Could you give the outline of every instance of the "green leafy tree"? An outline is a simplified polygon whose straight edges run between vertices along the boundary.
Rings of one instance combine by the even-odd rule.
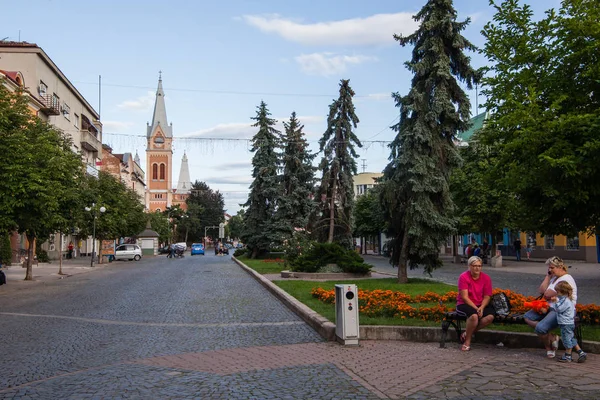
[[[232,217],[226,227],[228,230],[228,234],[233,240],[240,238],[244,229],[244,209],[240,209],[237,214]]]
[[[266,103],[261,102],[257,109],[256,116],[251,118],[257,122],[253,126],[258,128],[258,132],[253,136],[251,150],[254,154],[252,161],[253,169],[252,173],[253,181],[250,186],[250,191],[248,199],[244,205],[247,209],[244,215],[244,229],[242,237],[250,252],[252,259],[268,251],[273,243],[277,243],[280,239],[275,226],[275,214],[280,194],[280,187],[278,173],[280,158],[278,151],[280,144],[280,132],[275,129],[276,120],[271,118]]]
[[[16,200],[13,205],[12,212],[12,219],[18,227],[18,232],[26,235],[29,244],[28,251],[26,276],[25,280],[33,280],[31,265],[33,260],[35,240],[44,241],[52,234],[65,228],[68,224],[68,217],[65,211],[72,202],[79,178],[84,173],[80,155],[71,151],[72,143],[71,138],[34,116],[17,135],[21,135],[21,142],[12,157],[13,166],[12,170],[18,182],[12,193]]]
[[[572,234],[587,230],[600,234],[600,206],[596,200],[600,195],[600,67],[598,59],[600,52],[600,9],[596,2],[580,0],[564,0],[558,13],[553,10],[548,11],[543,19],[534,21],[531,8],[514,0],[507,0],[498,5],[493,1],[489,2],[497,9],[493,19],[484,27],[483,34],[488,41],[482,51],[490,65],[482,82],[487,100],[485,106],[490,113],[490,118],[480,137],[483,142],[498,149],[504,187],[510,187],[523,213],[518,222],[520,228],[550,234]]]
[[[353,130],[359,122],[352,99],[355,94],[349,84],[349,80],[341,80],[339,87],[339,97],[330,105],[327,128],[319,142],[320,151],[324,153],[318,169],[323,173],[317,197],[321,216],[316,226],[317,231],[315,233],[320,240],[330,243],[335,241],[347,247],[352,245],[352,215],[354,204],[353,177],[357,172],[356,159],[358,155],[355,150],[355,146],[363,147]]]
[[[462,233],[479,232],[492,234],[492,254],[494,254],[495,247],[502,237],[502,229],[514,226],[513,216],[517,215],[516,206],[516,200],[510,189],[503,185],[501,177],[497,177],[497,172],[501,170],[498,157],[498,152],[496,148],[484,145],[479,142],[476,133],[468,146],[460,148],[462,163],[461,167],[453,170],[451,177],[451,189],[453,201],[457,205],[456,214],[459,219],[458,232]]]
[[[191,241],[196,242],[203,241],[206,226],[217,226],[224,221],[225,204],[223,196],[219,191],[214,191],[204,182],[197,181],[192,184],[191,193],[186,202],[188,209],[188,214],[189,218],[182,228],[188,228],[188,236]],[[213,240],[218,237],[218,229],[210,229],[206,231],[207,236],[211,237]]]
[[[381,187],[377,185],[365,193],[357,198],[354,213],[354,236],[361,237],[378,237],[385,227],[385,223],[384,216],[380,201],[380,195]]]
[[[92,235],[94,218],[96,218],[95,227],[96,240],[113,240],[125,237],[134,237],[146,228],[147,216],[144,212],[144,207],[135,191],[127,187],[113,176],[105,171],[100,171],[98,177],[86,176],[85,180],[80,189],[83,207],[77,211],[78,215],[79,237],[87,237]],[[105,212],[100,212],[100,207],[105,207]],[[102,260],[100,251],[98,251],[99,259]],[[91,208],[91,211],[86,211],[85,207]]]
[[[281,193],[276,214],[277,226],[283,238],[290,238],[294,228],[307,228],[309,217],[314,210],[313,192],[315,167],[311,164],[315,156],[309,150],[307,142],[302,131],[304,127],[298,120],[295,112],[292,112],[289,122],[284,122],[285,132],[283,139],[283,155],[282,159],[283,169],[283,174],[281,178]]]
[[[9,232],[16,229],[13,210],[24,194],[21,178],[25,175],[28,168],[26,163],[30,156],[21,150],[21,145],[26,139],[23,129],[32,124],[32,116],[28,106],[28,97],[21,92],[11,93],[4,85],[4,79],[0,79],[0,146],[1,150],[0,155],[0,192],[6,195],[0,196],[0,232]]]
[[[392,251],[391,262],[398,267],[398,282],[407,282],[407,267],[416,268],[421,264],[427,273],[440,266],[439,248],[456,229],[457,221],[454,215],[455,209],[450,195],[449,180],[452,168],[457,166],[460,158],[454,144],[457,132],[467,130],[470,113],[470,104],[467,96],[458,84],[457,79],[465,83],[469,89],[477,79],[478,74],[470,65],[470,59],[462,52],[476,48],[460,34],[470,21],[456,22],[457,15],[450,0],[429,0],[414,18],[421,25],[416,32],[408,36],[394,35],[401,46],[414,45],[412,59],[405,64],[414,75],[409,93],[405,96],[393,93],[396,104],[400,109],[400,121],[392,128],[398,133],[390,145],[391,151],[390,162],[384,171],[382,198]]]
[[[165,243],[169,242],[171,234],[170,224],[168,217],[164,213],[160,212],[151,212],[147,214],[148,221],[151,223],[151,228],[159,234],[159,243]]]

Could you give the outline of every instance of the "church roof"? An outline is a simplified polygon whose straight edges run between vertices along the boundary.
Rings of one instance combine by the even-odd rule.
[[[183,156],[180,170],[179,179],[176,192],[179,193],[189,193],[192,185],[190,179],[188,160],[185,150]]]
[[[150,137],[155,131],[159,125],[166,137],[172,138],[172,126],[168,125],[167,119],[165,102],[164,97],[165,97],[162,85],[162,79],[160,75],[159,77],[158,86],[156,96],[154,111],[153,115],[152,124],[148,126],[147,131],[147,137]]]

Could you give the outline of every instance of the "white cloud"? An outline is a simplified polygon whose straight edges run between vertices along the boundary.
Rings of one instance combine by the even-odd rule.
[[[348,64],[358,64],[369,61],[375,61],[377,58],[359,55],[354,56],[340,55],[325,52],[327,53],[321,53],[305,54],[295,57],[295,59],[300,65],[303,71],[309,75],[319,75],[328,76],[338,74],[345,72]]]
[[[417,29],[418,23],[412,19],[412,13],[403,12],[391,14],[378,14],[363,18],[356,18],[343,20],[304,24],[276,15],[266,16],[246,15],[241,18],[247,23],[266,33],[274,33],[287,40],[307,45],[365,45],[394,44],[393,34],[409,35]]]
[[[111,121],[102,121],[103,129],[104,132],[127,132],[131,129],[128,129],[134,125],[134,123],[133,122]]]
[[[384,100],[388,100],[392,99],[391,92],[387,93],[378,93],[368,94],[365,99],[379,101]]]
[[[321,116],[299,116],[297,115],[296,117],[302,125],[303,124],[310,124],[323,122],[325,118]],[[279,123],[285,122],[289,122],[290,116],[285,116],[287,117],[280,117],[275,119],[277,119]],[[282,127],[283,129],[283,125],[281,125]]]
[[[148,91],[146,95],[138,97],[136,100],[127,100],[117,105],[117,107],[121,109],[141,111],[147,111],[152,110],[154,105],[156,96],[154,92]]]
[[[182,135],[182,137],[199,137],[210,138],[233,139],[250,139],[256,132],[256,128],[251,126],[251,123],[227,123],[223,124],[219,124],[213,127],[206,129]]]
[[[252,179],[248,174],[243,176],[238,176],[222,177],[224,176],[207,177],[205,180],[206,183],[216,184],[220,185],[225,184],[236,184],[249,185],[252,183]]]

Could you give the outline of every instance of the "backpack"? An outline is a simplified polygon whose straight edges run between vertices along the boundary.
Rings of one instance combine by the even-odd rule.
[[[0,285],[6,284],[6,277],[3,271],[0,270]]]
[[[490,303],[494,309],[496,315],[506,316],[506,315],[510,314],[511,307],[510,302],[508,298],[505,293],[501,292],[500,293],[494,294],[491,298]]]

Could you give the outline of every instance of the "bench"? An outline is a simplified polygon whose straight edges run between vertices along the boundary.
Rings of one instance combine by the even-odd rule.
[[[465,315],[459,314],[456,311],[446,312],[442,324],[442,335],[440,343],[440,348],[445,348],[445,344],[449,327],[453,326],[456,332],[458,341],[460,341],[460,337],[462,333],[462,323],[467,319]],[[526,324],[524,317],[524,314],[510,314],[506,315],[496,315],[494,319],[493,323],[514,324]],[[579,345],[583,347],[582,330],[579,317],[575,316],[575,336]]]

